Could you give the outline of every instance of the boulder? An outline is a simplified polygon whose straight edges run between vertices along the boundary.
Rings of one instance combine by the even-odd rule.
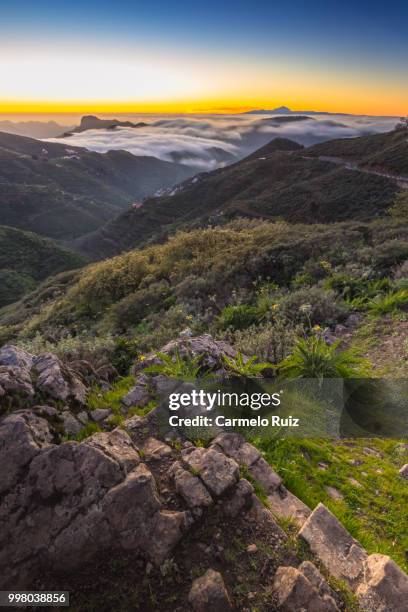
[[[397,564],[386,555],[378,554],[373,554],[368,557],[365,566],[364,580],[358,588],[356,592],[362,609],[372,612],[406,612],[408,599],[408,576],[399,568]]]
[[[93,420],[98,423],[103,421],[109,417],[112,413],[112,411],[108,408],[98,408],[96,409],[91,411],[90,414]]]
[[[4,345],[0,350],[0,366],[13,366],[24,369],[30,371],[33,363],[34,356],[19,347],[12,345]]]
[[[0,588],[28,587],[48,566],[59,572],[75,571],[104,550],[133,551],[146,557],[159,566],[191,523],[191,518],[186,512],[170,512],[163,509],[152,473],[140,460],[137,450],[127,433],[117,428],[112,432],[95,434],[81,443],[71,441],[58,445],[53,444],[53,433],[47,420],[27,409],[10,415],[0,420],[0,492],[2,499],[0,510]]]
[[[212,449],[200,448],[191,447],[182,451],[182,459],[187,468],[191,470],[194,475],[198,475],[212,494],[219,497],[234,485],[239,480],[239,469],[238,465],[235,461]]]
[[[188,598],[188,600],[194,612],[225,612],[232,609],[232,605],[221,574],[213,569],[209,569],[204,575],[194,580]]]
[[[5,397],[9,396],[11,401],[16,401],[24,399],[32,399],[35,393],[29,372],[26,368],[22,368],[17,366],[0,366],[0,397],[6,398]]]
[[[274,472],[274,471],[262,456],[257,461],[249,466],[248,470],[251,475],[264,489],[267,494],[273,493],[282,483],[282,480],[279,475]]]
[[[139,383],[134,386],[121,400],[123,405],[127,408],[134,406],[144,407],[148,403],[150,399],[150,393],[148,388],[146,384]]]
[[[61,416],[63,421],[63,426],[66,434],[70,436],[75,436],[82,430],[83,426],[68,410],[63,411]]]
[[[211,335],[205,334],[198,336],[190,336],[183,333],[183,336],[171,341],[161,348],[160,352],[170,356],[179,353],[182,358],[200,358],[199,364],[203,370],[210,370],[216,373],[221,373],[225,371],[224,355],[230,358],[235,358],[237,354],[236,350],[226,342],[214,340]],[[156,353],[150,353],[142,362],[138,361],[134,366],[134,374],[152,365],[160,363],[160,359]]]
[[[333,598],[329,595],[320,595],[317,589],[299,569],[292,567],[282,567],[278,568],[274,577],[273,588],[278,598],[279,609],[283,612],[338,612],[338,608]]]
[[[84,404],[86,393],[86,387],[79,378],[52,353],[43,353],[33,358],[33,372],[36,379],[36,388],[41,392],[57,400],[65,401],[72,400],[80,404]]]
[[[344,581],[354,588],[361,582],[364,571],[364,565],[367,558],[367,554],[357,541],[353,538],[337,519],[324,505],[320,503],[305,522],[299,532],[299,536],[305,540],[314,554],[332,575]]]

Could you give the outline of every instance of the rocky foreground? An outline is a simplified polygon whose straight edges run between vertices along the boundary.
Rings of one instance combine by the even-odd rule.
[[[70,590],[73,609],[188,610],[199,612],[225,610],[264,610],[309,611],[364,610],[368,612],[405,612],[408,608],[408,577],[389,557],[379,554],[369,555],[322,503],[312,511],[286,489],[278,475],[255,448],[236,433],[220,433],[204,448],[174,432],[161,433],[154,410],[146,416],[129,416],[120,427],[95,433],[81,442],[65,439],[64,429],[93,418],[86,409],[87,380],[49,353],[34,357],[14,346],[0,349],[0,392],[4,415],[0,419],[0,589],[33,588]],[[232,349],[207,337],[183,339],[179,342],[196,351],[202,350],[214,369],[221,366],[221,354]],[[140,395],[152,386],[138,365],[136,385],[124,402],[124,415],[132,403],[148,401]],[[163,348],[171,353],[175,344]],[[156,386],[163,382],[156,376]]]

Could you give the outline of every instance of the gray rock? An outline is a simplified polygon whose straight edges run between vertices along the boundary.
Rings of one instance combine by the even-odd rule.
[[[23,476],[32,459],[39,453],[42,448],[46,448],[52,444],[53,440],[53,436],[48,422],[44,419],[29,411],[21,411],[10,415],[0,422],[0,495],[4,494],[14,487]]]
[[[26,368],[22,368],[17,366],[0,366],[0,397],[9,396],[17,401],[20,399],[32,399],[35,393],[29,372]]]
[[[367,558],[367,553],[351,536],[337,519],[321,502],[308,518],[299,532],[299,536],[307,542],[311,550],[333,576],[345,581],[353,588],[361,581],[364,571],[364,565]]]
[[[364,580],[357,590],[357,594],[361,608],[371,612],[406,612],[408,608],[408,576],[399,568],[395,562],[385,555],[379,554],[374,554],[369,556],[366,562]]]
[[[223,501],[222,510],[225,515],[234,518],[244,513],[250,509],[253,503],[253,497],[254,487],[245,479],[240,479],[235,488],[231,497]]]
[[[86,387],[72,371],[59,360],[57,356],[51,353],[43,353],[33,358],[33,371],[36,378],[36,388],[43,393],[57,400],[65,401],[70,400],[76,401],[80,404],[84,404],[86,395]]]
[[[261,456],[257,461],[249,466],[248,470],[253,478],[259,483],[260,483],[265,490],[267,494],[273,493],[282,483],[282,480],[279,475],[275,473],[268,463]]]
[[[32,408],[32,411],[39,415],[39,416],[43,416],[45,418],[55,419],[59,414],[59,412],[55,407],[46,405],[37,405]]]
[[[137,447],[133,443],[128,434],[119,428],[117,428],[110,432],[99,432],[94,434],[85,440],[84,444],[96,448],[117,462],[120,466],[124,473],[128,473],[139,464],[140,458]]]
[[[83,410],[84,411],[81,411],[76,415],[78,420],[84,425],[86,425],[89,421],[89,417],[87,412]]]
[[[99,422],[103,421],[109,417],[112,413],[111,409],[105,408],[97,408],[99,409],[91,410],[90,414],[92,418],[95,422]]]
[[[252,445],[246,442],[244,438],[240,434],[232,433],[223,433],[216,437],[211,444],[210,447],[223,453],[236,461],[239,465],[248,467],[260,459],[261,455],[259,451]]]
[[[404,479],[408,480],[408,464],[404,464],[406,465],[402,466],[400,470],[399,469],[399,473]]]
[[[212,449],[200,448],[189,449],[182,450],[182,457],[183,461],[188,468],[194,472],[194,475],[198,475],[212,494],[216,496],[220,496],[237,482],[239,478],[239,469],[238,465],[235,461]]]
[[[338,608],[333,598],[327,595],[321,596],[318,591],[303,573],[294,567],[279,567],[274,577],[273,588],[278,598],[279,609],[283,612],[337,612]]]
[[[303,561],[299,568],[298,568],[309,581],[318,591],[320,595],[326,595],[335,598],[335,593],[328,584],[320,572],[316,567],[311,561]]]
[[[145,384],[137,384],[121,399],[123,405],[127,408],[134,406],[144,407],[149,402],[150,398],[150,394],[148,388]]]
[[[275,515],[293,520],[300,526],[302,526],[311,513],[310,508],[303,503],[300,499],[295,496],[282,485],[281,484],[273,493],[268,496],[269,505],[271,510]]]
[[[30,371],[33,363],[33,355],[22,349],[16,346],[12,345],[4,345],[0,350],[0,366],[14,366],[25,369]]]
[[[185,500],[189,507],[193,508],[198,507],[207,507],[213,504],[213,499],[200,479],[192,474],[188,470],[183,469],[180,462],[176,462],[173,466],[172,473],[174,480],[177,493]]]
[[[75,436],[81,431],[83,427],[81,423],[67,410],[62,412],[63,427],[66,433],[71,436]]]
[[[344,497],[342,493],[334,487],[330,486],[325,486],[325,488],[328,494],[331,498],[332,499],[336,501],[339,501],[344,499]]]
[[[172,448],[163,442],[152,437],[149,437],[143,445],[142,449],[143,449],[144,454],[147,459],[160,460],[165,458],[171,456],[172,452]]]
[[[29,587],[45,566],[52,565],[57,572],[75,571],[104,550],[131,551],[144,555],[157,565],[161,564],[193,520],[186,512],[168,512],[162,508],[153,476],[146,466],[141,464],[137,450],[126,432],[118,429],[108,433],[98,433],[81,443],[67,442],[57,446],[52,443],[53,436],[48,421],[29,411],[21,411],[4,418],[0,423],[0,492],[2,499],[0,510],[0,588]]]
[[[222,577],[220,573],[213,570],[209,569],[204,575],[194,580],[188,598],[188,600],[194,612],[225,612],[232,609],[232,605]]]

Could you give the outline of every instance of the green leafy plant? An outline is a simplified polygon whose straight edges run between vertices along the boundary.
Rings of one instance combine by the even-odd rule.
[[[201,355],[191,358],[183,359],[177,349],[173,356],[160,352],[157,353],[157,358],[161,359],[161,363],[151,365],[144,369],[145,373],[160,374],[166,376],[166,377],[180,380],[189,381],[197,379],[201,370],[200,364],[202,357]]]
[[[373,299],[366,305],[370,313],[376,315],[388,314],[408,307],[408,289],[401,289],[394,292],[390,292]]]
[[[139,352],[138,344],[135,340],[131,340],[125,337],[120,336],[115,339],[115,345],[112,353],[111,360],[112,365],[114,366],[121,375],[126,375]]]
[[[230,358],[224,355],[223,358],[227,368],[232,374],[245,378],[258,378],[265,369],[275,367],[271,364],[266,362],[264,363],[258,363],[257,361],[258,357],[254,356],[244,359],[243,354],[239,351],[236,358]]]
[[[218,320],[221,329],[226,329],[231,328],[235,330],[244,329],[258,322],[259,315],[257,307],[244,304],[238,305],[231,305],[224,308],[221,313]]]
[[[279,364],[278,369],[280,374],[288,378],[315,378],[319,379],[328,378],[362,378],[368,376],[370,371],[370,365],[368,361],[360,356],[354,349],[338,350],[338,343],[331,345],[327,345],[324,340],[316,336],[312,336],[305,339],[300,339],[296,345],[293,353],[286,358]]]

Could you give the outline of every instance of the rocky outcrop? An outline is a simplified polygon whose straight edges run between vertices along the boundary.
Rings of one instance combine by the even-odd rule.
[[[52,434],[47,421],[27,410],[4,418],[0,424],[0,477],[2,501],[0,508],[0,547],[1,587],[10,587],[28,583],[42,568],[52,566],[54,570],[67,571],[77,568],[103,550],[112,549],[139,551],[156,564],[161,564],[189,524],[187,512],[168,511],[163,507],[158,494],[154,477],[148,468],[140,462],[139,453],[127,434],[119,429],[109,433],[96,434],[80,444],[71,441],[58,445],[52,444]]]
[[[67,366],[62,363],[57,356],[51,353],[44,353],[34,356],[20,348],[12,345],[6,345],[0,349],[0,401],[12,405],[21,405],[21,400],[30,401],[35,399],[35,395],[62,402],[73,402],[81,406],[85,401],[87,388],[76,374]]]
[[[367,552],[352,537],[336,518],[323,504],[319,504],[304,524],[299,533],[300,537],[305,540],[316,557],[333,576],[346,582],[357,595],[361,608],[368,612],[385,611],[401,612],[405,611],[408,592],[408,577],[388,556],[377,554],[368,556]]]
[[[388,556],[379,554],[374,554],[369,556],[365,564],[364,573],[364,579],[357,589],[357,595],[359,599],[361,607],[365,610],[380,612],[406,612],[408,605],[408,577]]]
[[[227,342],[214,340],[210,334],[204,334],[200,336],[193,336],[189,330],[185,330],[178,338],[168,343],[159,350],[161,354],[173,356],[177,354],[183,359],[197,359],[197,364],[202,374],[210,372],[216,377],[224,377],[226,373],[224,357],[234,358],[237,354],[236,350]],[[156,351],[146,356],[142,361],[138,361],[134,364],[133,373],[136,378],[134,387],[123,397],[122,401],[125,411],[133,406],[145,406],[149,401],[153,392],[162,395],[169,393],[174,387],[176,382],[160,374],[146,373],[146,369],[162,363],[160,356]]]
[[[302,612],[306,611],[315,612],[338,612],[339,610],[333,597],[328,593],[329,588],[316,568],[315,569],[316,573],[319,574],[319,585],[307,576],[300,565],[300,568],[290,567],[279,567],[275,575],[273,585],[274,590],[278,597],[279,609],[283,612]]]
[[[367,554],[359,544],[347,531],[337,519],[323,504],[319,504],[306,521],[298,534],[307,542],[312,551],[321,561],[331,574],[346,582],[352,587],[358,585],[362,577]]]
[[[224,356],[232,358],[236,357],[237,353],[235,349],[227,342],[214,340],[212,336],[208,334],[204,334],[200,336],[193,336],[189,330],[185,330],[177,339],[171,341],[160,349],[160,353],[168,355],[174,355],[177,353],[183,358],[197,359],[199,365],[203,371],[210,371],[216,375],[220,375],[225,373],[225,367]],[[136,374],[150,366],[161,362],[160,357],[155,352],[150,354],[142,361],[138,361],[134,367],[134,373]]]
[[[188,600],[194,612],[226,612],[232,609],[232,605],[221,574],[219,572],[209,569],[204,575],[196,579],[193,584],[189,593]]]
[[[64,442],[58,445],[54,422],[58,425],[61,414],[58,408],[44,404],[0,418],[0,588],[30,588],[35,577],[51,571],[66,575],[92,564],[106,553],[122,557],[130,553],[162,574],[172,565],[177,544],[184,538],[181,551],[208,520],[214,530],[214,517],[226,526],[240,524],[240,535],[247,528],[250,536],[240,548],[256,562],[265,533],[272,538],[272,551],[281,546],[281,552],[271,556],[260,570],[269,580],[272,610],[276,602],[281,611],[334,612],[344,607],[341,599],[329,586],[324,576],[330,575],[347,582],[365,612],[403,612],[408,593],[408,577],[388,556],[368,554],[351,536],[331,512],[321,504],[312,512],[284,487],[280,478],[267,463],[259,451],[238,434],[222,433],[213,440],[208,448],[198,447],[183,439],[161,441],[150,417],[134,417],[125,422],[126,431],[119,428],[94,434],[82,442]],[[193,582],[188,601],[193,610],[234,609],[220,574],[211,569]],[[301,526],[298,535],[309,547],[315,563],[298,560],[294,550],[283,564],[282,551],[291,542],[276,521],[276,517],[291,517]],[[221,560],[224,548],[218,544],[221,533],[212,533],[210,545],[203,546]],[[265,494],[260,501],[254,492],[260,484]],[[194,525],[198,529],[190,537],[183,538]],[[276,569],[275,559],[282,565]]]

